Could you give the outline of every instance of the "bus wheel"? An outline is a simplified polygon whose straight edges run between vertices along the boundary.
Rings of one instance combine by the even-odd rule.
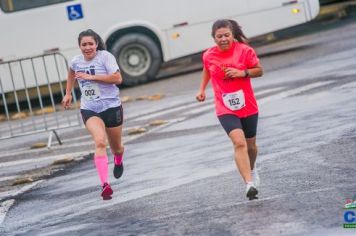
[[[112,46],[111,51],[115,56],[119,65],[121,72],[123,76],[123,84],[127,86],[131,86],[146,82],[147,81],[154,78],[157,74],[161,64],[162,59],[160,51],[156,43],[149,37],[142,34],[132,33],[123,36],[118,39]]]

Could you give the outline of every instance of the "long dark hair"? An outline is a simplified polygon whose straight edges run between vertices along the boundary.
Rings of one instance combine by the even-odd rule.
[[[102,39],[96,32],[91,29],[89,29],[84,31],[83,31],[79,34],[78,39],[78,44],[79,46],[82,39],[82,38],[88,36],[93,37],[93,38],[97,44],[98,45],[97,50],[106,50],[106,47]]]
[[[212,37],[215,37],[215,34],[218,29],[223,28],[228,28],[232,31],[234,39],[241,43],[243,43],[247,44],[248,41],[247,38],[243,32],[240,25],[234,20],[230,19],[222,19],[215,21],[212,27]]]

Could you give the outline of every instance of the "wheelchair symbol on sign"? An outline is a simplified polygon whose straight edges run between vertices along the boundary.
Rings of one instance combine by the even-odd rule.
[[[67,6],[67,12],[69,20],[75,20],[83,18],[83,14],[82,9],[80,4],[75,5]]]
[[[81,16],[79,12],[78,13],[72,5],[70,8],[70,10],[69,14],[70,18],[75,19],[79,18]]]

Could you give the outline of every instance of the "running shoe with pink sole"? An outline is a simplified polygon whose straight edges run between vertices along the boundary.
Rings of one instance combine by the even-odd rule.
[[[104,200],[108,200],[112,199],[112,196],[111,196],[113,193],[113,191],[111,187],[108,183],[104,183],[103,188],[102,186],[102,191],[101,195],[103,199]]]

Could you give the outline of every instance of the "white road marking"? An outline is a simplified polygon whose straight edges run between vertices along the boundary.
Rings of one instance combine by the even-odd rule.
[[[133,119],[137,121],[143,120],[152,119],[155,117],[157,117],[173,112],[177,112],[183,110],[188,110],[193,108],[198,107],[201,105],[199,102],[195,102],[190,104],[185,105],[168,108],[159,112],[154,113],[150,115],[143,115],[139,118]],[[209,102],[213,100],[213,98],[209,98],[204,102]]]
[[[0,177],[0,182],[4,181],[11,180],[15,179],[19,177],[19,175],[12,175],[14,176],[10,176]]]
[[[288,90],[284,92],[279,93],[274,95],[263,98],[258,100],[258,104],[261,105],[267,102],[273,101],[274,100],[278,100],[291,96],[296,95],[300,93],[308,90],[313,89],[330,84],[334,83],[334,81],[320,81],[322,82],[318,82],[310,84],[294,89]]]
[[[0,194],[0,200],[1,200],[5,197],[13,197],[23,193],[33,188],[40,183],[44,181],[40,180],[25,186],[18,190],[7,192],[6,191],[6,195],[3,193]],[[7,213],[11,207],[15,202],[15,199],[10,199],[1,203],[0,208],[0,225],[2,224],[5,218]],[[3,196],[4,195],[6,196]]]
[[[6,215],[10,208],[15,202],[14,198],[9,200],[5,201],[1,203],[0,208],[0,225],[2,224],[6,216]]]
[[[266,89],[256,92],[255,91],[255,96],[264,96],[266,94],[275,92],[279,91],[283,91],[282,90],[286,88],[284,87],[275,87],[277,88]]]
[[[46,161],[52,161],[61,159],[69,156],[72,157],[79,157],[90,154],[93,151],[81,151],[79,152],[78,152],[63,154],[52,156],[43,157],[39,158],[33,158],[29,159],[12,161],[0,163],[0,168],[15,166],[25,164],[32,163],[36,163]]]

